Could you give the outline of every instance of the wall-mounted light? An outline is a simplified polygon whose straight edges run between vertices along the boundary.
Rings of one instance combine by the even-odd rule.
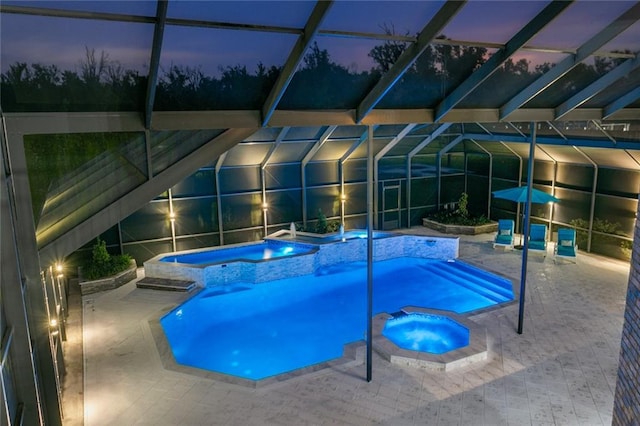
[[[56,263],[55,267],[56,273],[57,271],[60,275],[63,272],[64,268],[62,264],[63,263]]]
[[[263,210],[264,211],[266,212],[268,209],[268,204],[265,202],[264,204],[263,202],[261,206]]]
[[[344,203],[346,201],[346,197],[347,198],[345,193],[342,193],[340,196],[340,200]]]
[[[53,318],[51,319],[50,320],[49,327],[51,335],[53,336],[57,336],[59,333],[58,323],[57,319]]]
[[[170,221],[173,222],[175,221],[176,217],[176,216],[175,212],[171,211],[169,215]]]

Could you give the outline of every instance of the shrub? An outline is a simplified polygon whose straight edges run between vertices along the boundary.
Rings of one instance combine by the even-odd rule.
[[[483,215],[475,217],[470,215],[467,209],[468,207],[468,193],[463,192],[460,197],[458,203],[458,208],[455,210],[441,210],[429,216],[428,218],[443,224],[447,224],[469,226],[475,226],[482,225],[492,222]]]
[[[92,256],[89,262],[83,269],[84,273],[83,274],[86,279],[93,280],[102,278],[114,275],[127,269],[129,266],[132,259],[130,255],[126,254],[112,256],[107,251],[105,241],[98,238],[92,249]]]

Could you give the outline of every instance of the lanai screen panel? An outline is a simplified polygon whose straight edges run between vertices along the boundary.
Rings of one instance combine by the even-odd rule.
[[[578,48],[605,27],[616,19],[620,15],[634,5],[634,2],[620,1],[576,1],[537,35],[527,44],[563,50],[573,50]]]
[[[152,24],[43,16],[3,13],[1,17],[0,36],[2,43],[0,58],[2,76],[2,107],[4,112],[77,111],[139,111],[143,109],[154,28]],[[31,3],[18,2],[23,7]]]
[[[199,0],[181,1],[169,1],[167,13],[167,17],[220,22],[224,22],[262,26],[275,26],[284,28],[297,29],[303,28],[314,6],[314,2],[296,1],[203,1]]]
[[[167,25],[165,29],[161,56],[156,98],[154,109],[168,111],[238,109],[257,109],[261,107],[275,82],[286,59],[297,38],[297,35],[290,34]]]
[[[377,40],[358,38],[317,37],[307,50],[277,108],[281,110],[355,108],[360,101],[373,86],[379,77],[377,73],[371,71],[374,64],[368,54],[381,42]]]

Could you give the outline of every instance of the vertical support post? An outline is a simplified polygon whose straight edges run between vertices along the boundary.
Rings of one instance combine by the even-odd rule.
[[[587,251],[590,252],[591,248],[593,228],[594,217],[595,211],[595,197],[597,192],[598,172],[598,167],[597,163],[590,158],[587,154],[578,147],[574,146],[574,149],[577,151],[590,162],[594,169],[594,176],[592,186],[590,206],[589,228],[588,232]]]
[[[263,219],[264,233],[264,237],[266,238],[268,231],[267,214],[268,206],[266,198],[266,190],[265,175],[265,171],[262,166],[260,170],[261,183],[262,201]]]
[[[553,218],[555,209],[554,207],[555,203],[549,203],[549,234],[548,239],[551,240],[553,222]],[[558,164],[557,161],[554,164],[554,169],[552,181],[552,195],[556,197],[555,188],[557,177]]]
[[[266,238],[268,231],[268,224],[267,220],[268,206],[266,202],[263,202],[262,206],[263,214],[263,225],[264,237]]]
[[[366,379],[369,383],[372,379],[372,337],[373,293],[373,205],[373,130],[372,126],[368,126],[367,157],[367,327],[366,350]]]
[[[221,202],[221,195],[219,173],[222,166],[225,160],[226,156],[226,151],[218,159],[215,166],[215,182],[218,222],[219,241],[219,245],[224,245],[224,233],[223,218]]]
[[[177,251],[176,239],[175,226],[175,219],[176,217],[173,206],[172,192],[171,189],[168,189],[169,214],[171,231],[172,251]]]
[[[489,166],[488,181],[488,195],[487,214],[487,218],[491,219],[491,204],[492,186],[493,164],[493,155],[487,150],[479,144],[474,140],[471,141],[484,152],[488,155],[490,162]],[[466,183],[466,178],[467,174],[466,165],[465,161],[465,185]],[[466,192],[466,185],[465,190]],[[466,157],[466,152],[465,155]]]
[[[518,334],[522,334],[523,330],[524,310],[526,287],[526,279],[529,239],[529,226],[531,206],[531,202],[533,179],[536,136],[536,127],[535,123],[531,123],[531,137],[528,163],[527,190],[527,200],[525,204],[524,225],[523,235],[524,241],[523,248],[521,274],[521,279],[519,301]]]
[[[407,178],[406,191],[407,216],[407,228],[411,228],[411,186],[412,166],[411,168],[412,161],[412,157],[407,153],[406,174]]]
[[[441,205],[441,164],[442,158],[441,151],[436,154],[436,168],[437,190],[437,209],[439,212]]]

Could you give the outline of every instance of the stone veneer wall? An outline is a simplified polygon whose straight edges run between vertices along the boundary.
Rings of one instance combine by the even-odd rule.
[[[620,356],[614,402],[613,418],[612,425],[619,426],[637,424],[640,419],[640,222],[636,221],[633,249],[628,287]]]
[[[158,256],[144,263],[146,277],[163,278],[194,281],[200,287],[241,283],[257,283],[303,275],[312,274],[320,268],[346,262],[365,261],[367,256],[367,239],[355,238],[328,244],[320,244],[315,252],[287,257],[282,257],[267,261],[249,262],[236,261],[206,266],[188,265],[158,261],[166,255]],[[398,235],[390,237],[374,239],[374,261],[380,261],[394,258],[407,257],[429,258],[443,260],[458,258],[459,239],[451,237],[429,237],[405,235]],[[270,244],[291,244],[287,242],[269,240]],[[213,250],[225,250],[224,246]]]

